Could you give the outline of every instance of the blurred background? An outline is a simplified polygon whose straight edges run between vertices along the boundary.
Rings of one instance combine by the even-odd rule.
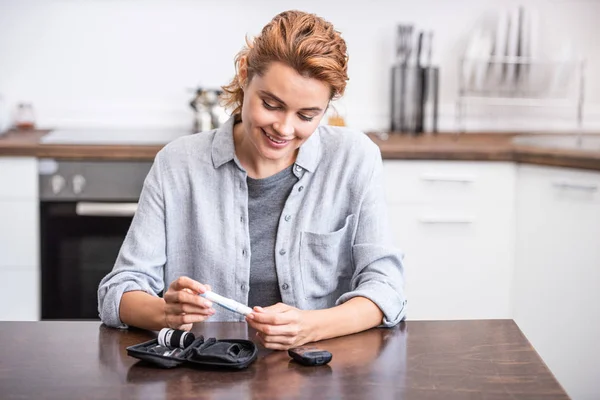
[[[278,1],[256,0],[0,0],[0,320],[98,319],[96,291],[100,279],[110,271],[135,212],[143,181],[157,152],[173,138],[217,128],[228,117],[218,103],[219,88],[234,76],[234,56],[275,14],[291,8],[313,12],[333,22],[347,42],[350,59],[347,95],[334,103],[322,124],[344,125],[363,131],[380,147],[384,161],[385,191],[394,242],[405,254],[408,320],[513,319],[573,399],[600,399],[597,377],[600,355],[596,342],[600,334],[600,18],[600,0],[462,0]]]
[[[440,67],[439,126],[441,130],[456,130],[455,103],[459,92],[460,60],[465,54],[471,39],[479,31],[494,30],[499,13],[520,5],[538,14],[535,33],[539,40],[537,54],[552,59],[587,59],[585,126],[597,127],[600,119],[600,49],[596,40],[600,33],[596,19],[600,12],[600,2],[592,0],[555,0],[510,2],[495,0],[459,0],[450,2],[427,0],[417,2],[379,0],[349,3],[341,1],[235,1],[183,0],[167,1],[145,0],[72,0],[20,1],[2,0],[0,4],[0,94],[12,113],[19,101],[33,104],[39,126],[133,125],[186,127],[189,120],[189,89],[197,86],[218,87],[233,77],[233,57],[244,43],[245,35],[254,36],[277,13],[286,9],[296,8],[314,12],[333,22],[348,42],[350,57],[350,82],[347,93],[339,108],[351,126],[364,130],[389,129],[390,67],[395,60],[396,28],[398,24],[413,24],[416,28],[434,32],[432,62]],[[477,110],[468,125],[472,129],[515,129],[514,123],[503,118],[489,119],[490,110]],[[541,118],[519,116],[520,123],[557,127],[555,122],[567,129],[571,128],[563,119],[571,117],[569,111],[544,110]]]

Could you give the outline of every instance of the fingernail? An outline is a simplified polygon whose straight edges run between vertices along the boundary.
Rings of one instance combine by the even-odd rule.
[[[206,307],[210,307],[209,308],[213,306],[213,303],[210,301],[205,301],[205,303],[204,303]]]
[[[262,307],[258,306],[256,306],[255,309],[259,311],[263,312],[264,310]]]

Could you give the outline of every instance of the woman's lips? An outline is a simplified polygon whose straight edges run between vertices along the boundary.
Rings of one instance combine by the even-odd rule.
[[[261,128],[261,130],[267,140],[267,144],[268,142],[272,147],[280,149],[281,148],[285,147],[289,142],[289,140],[285,140],[277,139],[272,136],[268,134],[267,134],[265,130]]]

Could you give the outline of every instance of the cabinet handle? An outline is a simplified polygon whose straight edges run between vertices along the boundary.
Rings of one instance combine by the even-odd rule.
[[[445,217],[439,216],[424,216],[417,219],[422,224],[472,224],[476,218],[470,217],[455,217],[449,216],[451,217],[443,216]]]
[[[558,182],[553,182],[553,186],[562,189],[569,189],[586,191],[590,192],[594,192],[598,190],[598,185],[594,184],[584,184],[565,181],[556,181]]]
[[[463,183],[473,183],[476,179],[472,176],[461,176],[443,175],[432,173],[426,173],[421,175],[420,179],[424,181],[431,182],[442,182]]]
[[[129,217],[134,215],[137,209],[138,205],[137,203],[105,203],[83,202],[78,202],[76,205],[76,214],[80,216],[95,216],[118,217]]]

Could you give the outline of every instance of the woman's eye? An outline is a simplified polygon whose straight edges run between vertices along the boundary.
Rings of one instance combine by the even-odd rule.
[[[301,120],[309,122],[313,120],[314,117],[309,117],[302,114],[299,114],[299,116]]]
[[[270,110],[274,110],[278,109],[278,107],[274,105],[269,104],[267,101],[263,100],[263,105],[266,109]]]

